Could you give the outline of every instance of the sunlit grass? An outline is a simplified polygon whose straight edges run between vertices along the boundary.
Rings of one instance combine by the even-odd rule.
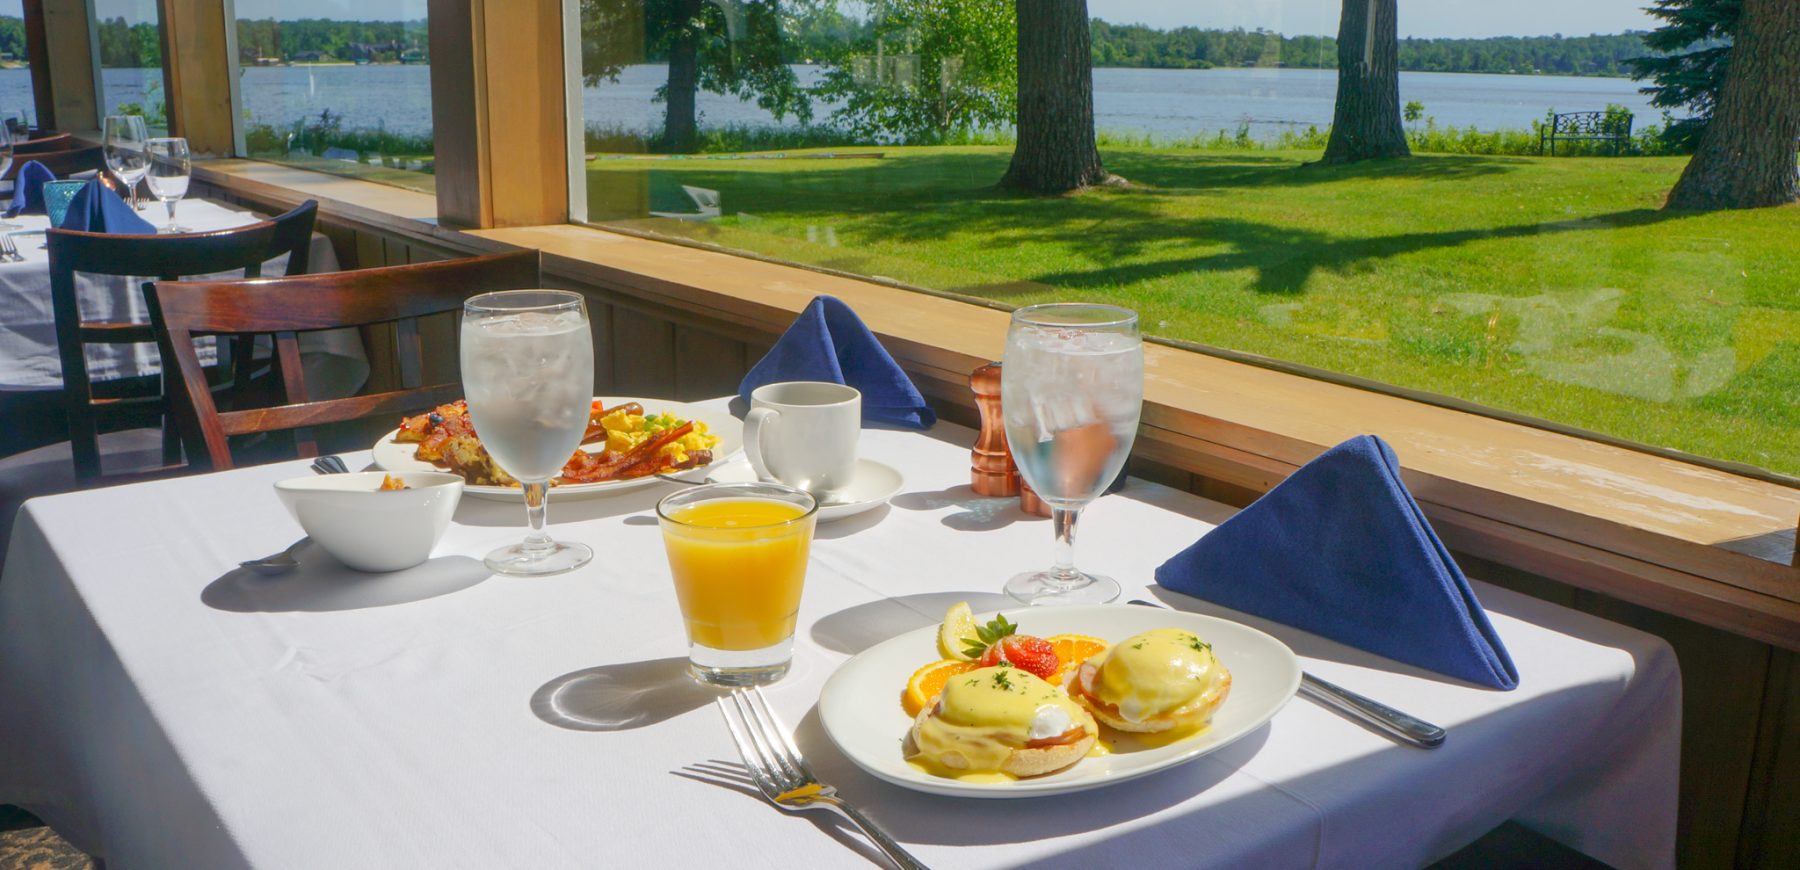
[[[1020,304],[1049,300],[1111,301],[1137,308],[1154,334],[1250,352],[1464,399],[1631,439],[1793,473],[1800,472],[1800,266],[1800,207],[1694,215],[1662,212],[1660,200],[1679,174],[1684,158],[1594,159],[1433,156],[1343,168],[1302,167],[1317,152],[1102,149],[1108,167],[1133,185],[1057,198],[1015,197],[993,189],[1010,156],[1006,147],[858,149],[885,155],[871,159],[600,159],[589,164],[590,209],[594,220],[639,218],[648,210],[694,211],[682,185],[718,191],[724,215],[707,222],[654,221],[658,229],[761,254]]]

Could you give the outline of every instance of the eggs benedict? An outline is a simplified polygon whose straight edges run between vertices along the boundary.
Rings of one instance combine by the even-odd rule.
[[[1130,637],[1083,663],[1070,680],[1069,695],[1101,722],[1121,731],[1151,733],[1198,730],[1204,727],[1230,691],[1231,675],[1213,653],[1211,646],[1190,631],[1179,629],[1157,629]]]
[[[999,773],[1019,777],[1037,776],[1062,769],[1081,759],[1095,744],[1098,728],[1092,717],[1058,688],[1019,667],[1000,666],[976,669],[950,678],[936,702],[920,712],[910,733],[907,750],[908,759],[936,775],[950,776]]]

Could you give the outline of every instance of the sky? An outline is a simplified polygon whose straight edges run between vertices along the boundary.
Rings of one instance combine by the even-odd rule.
[[[1642,11],[1651,0],[1398,0],[1399,30],[1402,36],[1439,37],[1479,37],[1503,35],[1579,35],[1653,29],[1657,22]],[[1335,34],[1342,0],[1088,0],[1090,14],[1114,23],[1141,23],[1164,29],[1181,26],[1265,28],[1287,34]],[[426,0],[235,0],[236,17],[289,19],[302,17],[372,20],[413,20],[426,17]],[[96,0],[96,7],[104,18],[123,11],[128,19],[140,18],[130,10],[153,10],[155,0]],[[0,0],[0,10],[18,6],[18,0]]]

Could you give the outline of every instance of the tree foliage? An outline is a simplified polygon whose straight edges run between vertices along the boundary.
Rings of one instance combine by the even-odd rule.
[[[313,58],[346,62],[361,60],[391,61],[400,59],[402,54],[422,60],[430,48],[426,20],[396,21],[349,21],[322,19],[279,20],[267,19],[239,19],[235,22],[241,62],[249,63],[261,58],[273,58],[288,61]],[[137,25],[153,29],[153,25]]]
[[[27,58],[27,47],[24,26],[21,18],[14,16],[0,16],[0,52],[12,54],[15,59],[23,60]]]
[[[1093,64],[1101,67],[1194,68],[1264,66],[1330,69],[1337,65],[1337,49],[1335,36],[1287,36],[1266,30],[1179,28],[1160,30],[1141,25],[1120,25],[1096,19],[1092,23]],[[1624,75],[1630,71],[1629,61],[1644,54],[1643,34],[1627,33],[1615,35],[1469,38],[1406,38],[1398,42],[1398,63],[1401,70],[1509,74]]]
[[[797,21],[828,15],[830,0],[743,0],[736,2],[683,3],[679,0],[581,0],[582,76],[589,86],[616,79],[625,65],[670,59],[672,50],[686,39],[694,42],[696,67],[690,79],[679,79],[672,64],[670,81],[658,89],[657,101],[670,103],[670,85],[690,80],[698,90],[750,100],[779,120],[792,116],[804,124],[812,120],[811,99],[788,64],[796,60],[786,35]],[[690,119],[670,115],[665,132],[666,139],[687,143],[694,137]]]
[[[876,5],[868,27],[844,53],[832,59],[816,92],[821,98],[841,104],[831,115],[832,123],[860,137],[934,141],[954,132],[998,128],[1013,123],[1017,96],[1017,29],[1014,3],[1008,0],[890,0]]]
[[[1642,37],[1645,45],[1653,54],[1631,60],[1633,79],[1654,81],[1645,91],[1651,95],[1651,105],[1670,110],[1686,109],[1691,117],[1673,121],[1665,130],[1666,137],[1690,150],[1698,141],[1710,117],[1724,81],[1732,40],[1741,14],[1742,0],[1657,0],[1648,12],[1667,23]]]

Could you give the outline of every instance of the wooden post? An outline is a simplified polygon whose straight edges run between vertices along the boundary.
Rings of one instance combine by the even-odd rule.
[[[447,226],[486,228],[566,223],[569,213],[569,173],[563,9],[559,0],[430,0],[431,78],[439,219]]]
[[[229,28],[236,26],[225,18],[225,5],[217,0],[160,0],[164,65],[164,90],[169,120],[170,135],[185,137],[195,157],[229,156],[234,153],[234,122],[231,93],[237,63],[232,54]]]
[[[97,38],[91,27],[91,0],[29,0],[27,15],[38,19],[42,28],[42,48],[30,43],[33,75],[41,78],[38,107],[40,124],[65,131],[85,132],[98,130],[103,111],[99,82]]]

